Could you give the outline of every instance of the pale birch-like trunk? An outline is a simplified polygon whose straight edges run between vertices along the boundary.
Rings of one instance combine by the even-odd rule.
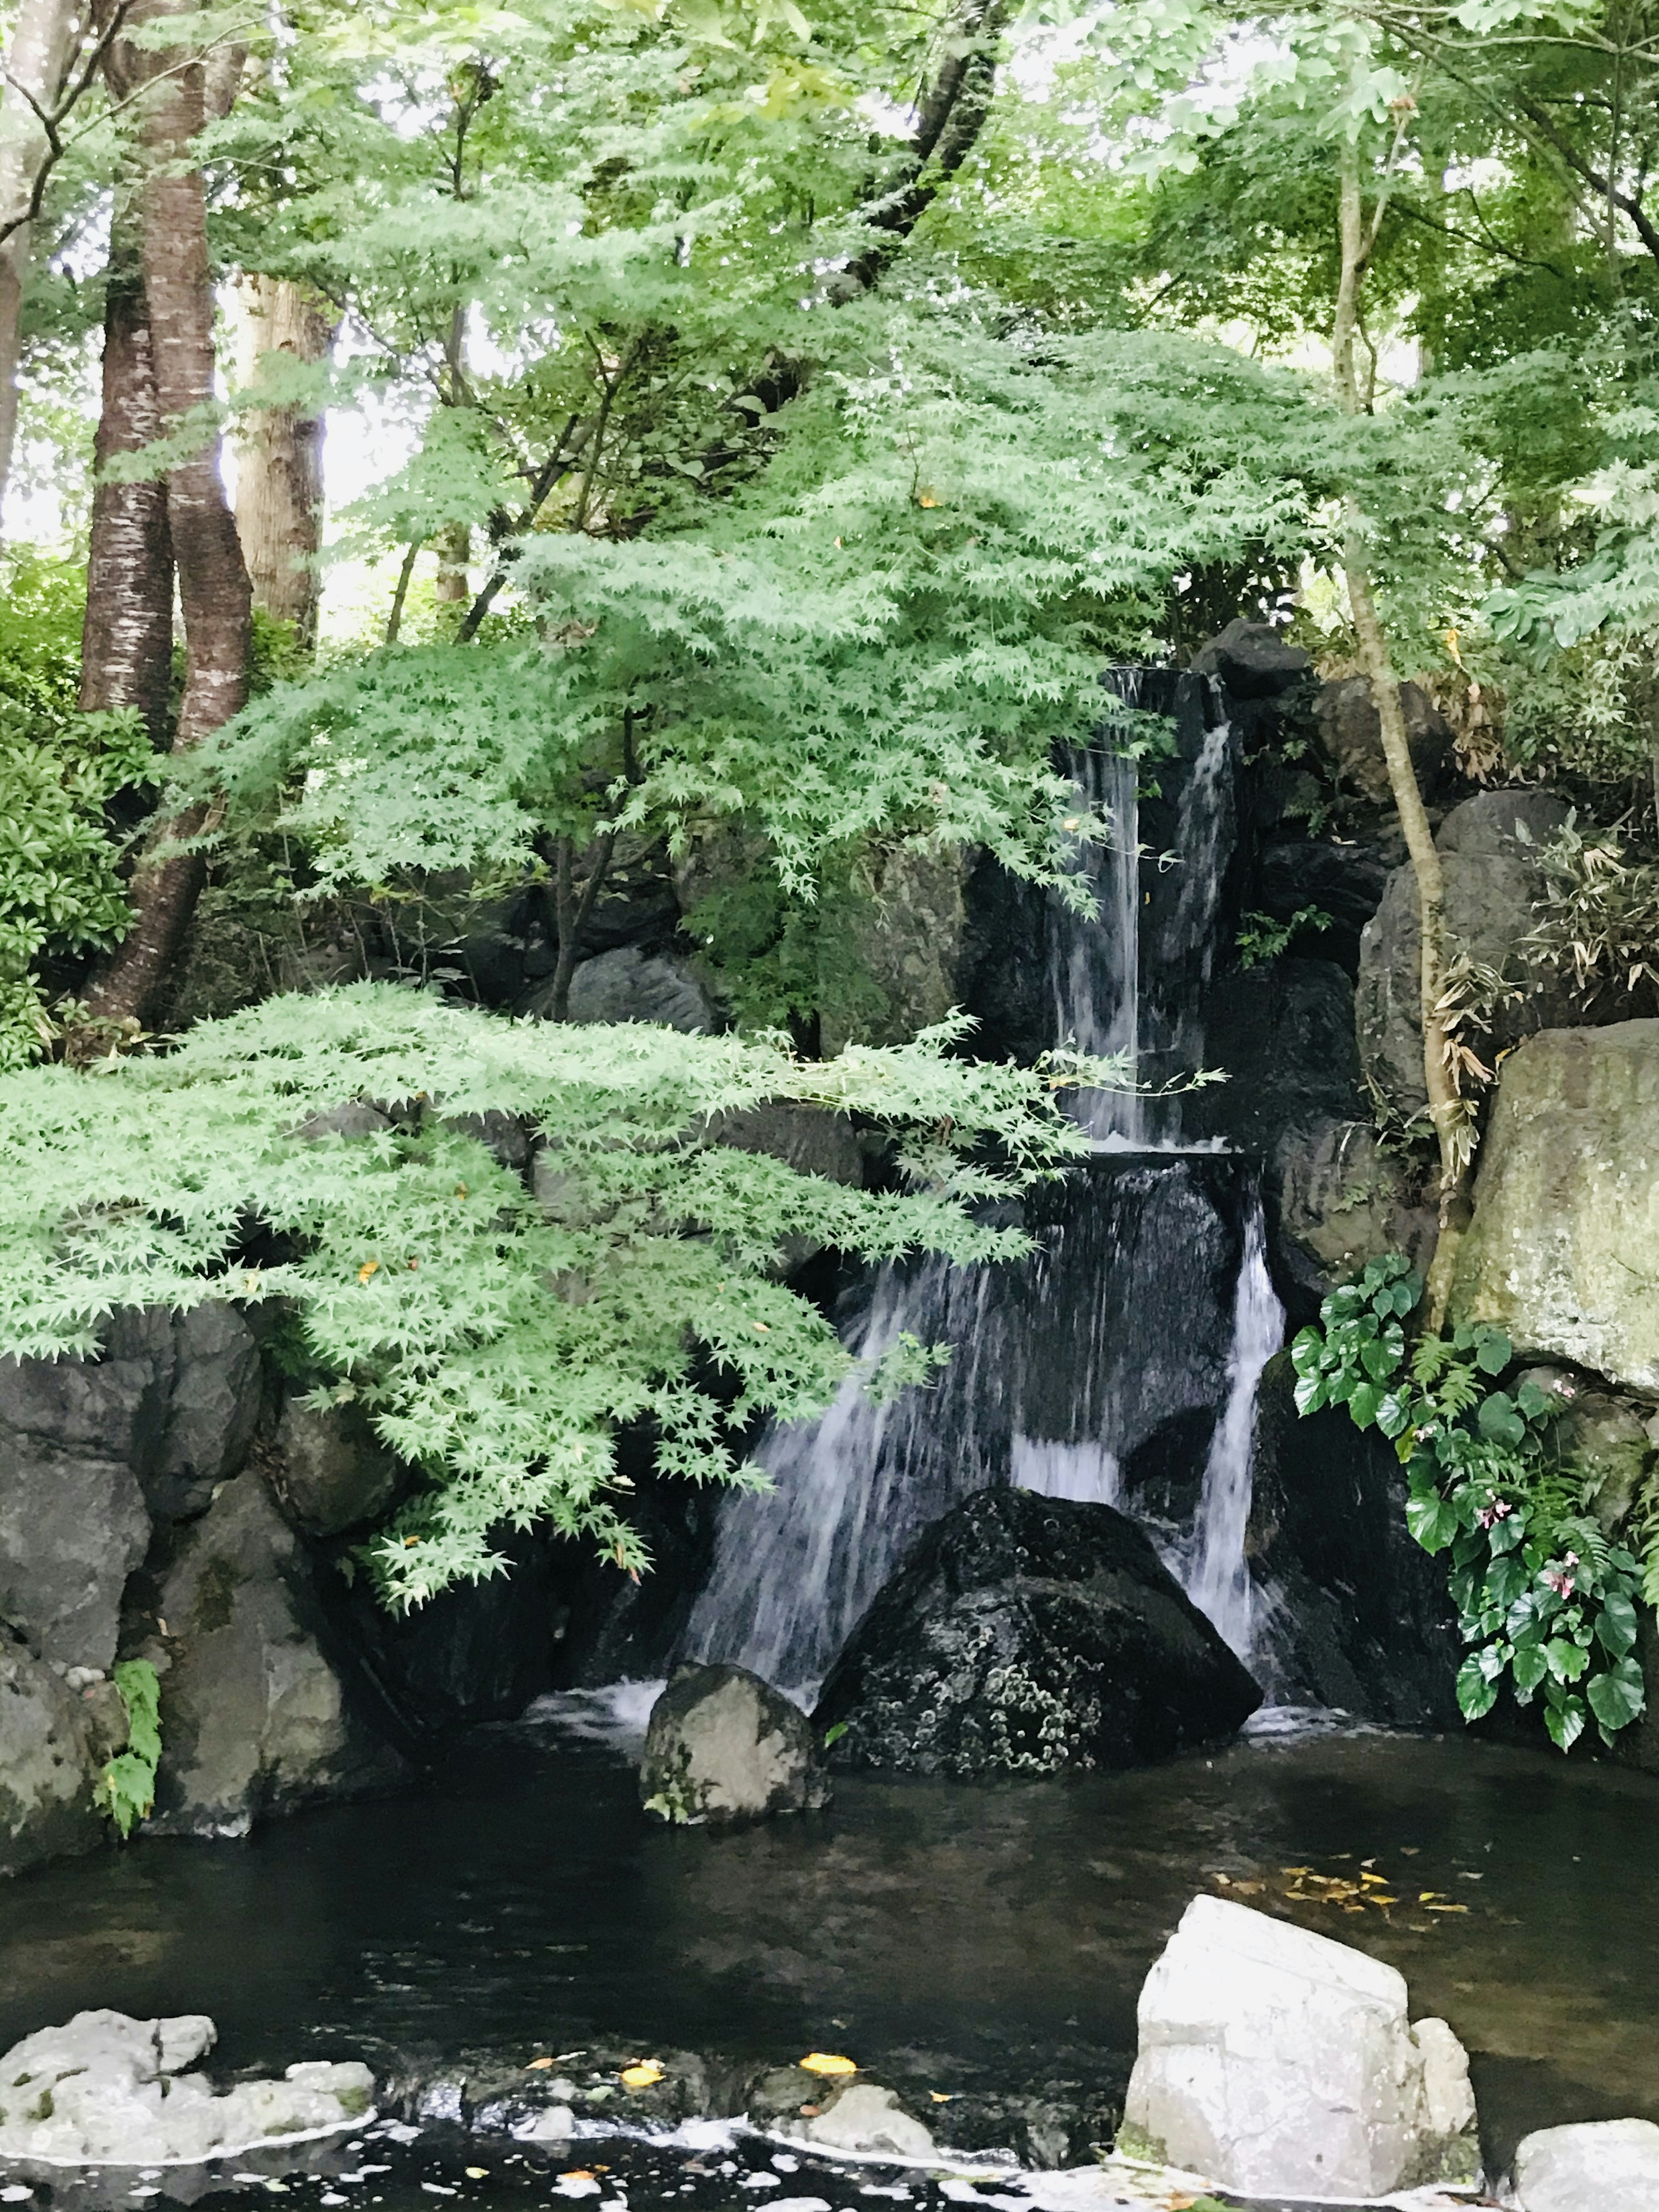
[[[24,221],[47,149],[46,135],[24,93],[49,110],[55,105],[70,59],[80,18],[76,0],[22,0],[5,59],[6,81],[0,99],[0,224],[18,223],[0,246],[0,501],[3,501],[11,469],[18,415],[21,315],[30,259],[32,224]]]
[[[292,627],[306,647],[314,645],[320,586],[317,561],[322,543],[324,416],[293,407],[258,407],[243,416],[238,443],[236,526],[250,579],[254,605]],[[329,357],[338,317],[317,295],[295,282],[254,274],[242,279],[238,379],[244,391],[257,391],[264,375],[259,364],[271,356],[313,365]]]
[[[1370,558],[1362,518],[1352,500],[1348,501],[1342,557],[1360,659],[1377,710],[1386,765],[1415,881],[1420,937],[1419,996],[1425,1086],[1440,1157],[1439,1234],[1428,1283],[1429,1326],[1437,1330],[1443,1321],[1458,1243],[1468,1216],[1467,1107],[1455,1089],[1442,1006],[1446,955],[1443,871],[1412,760],[1400,684],[1375,599]],[[1333,369],[1341,405],[1352,416],[1366,411],[1368,402],[1359,386],[1356,350],[1363,283],[1380,224],[1382,204],[1366,222],[1357,145],[1344,144],[1341,155],[1340,202],[1340,277],[1333,327]]]

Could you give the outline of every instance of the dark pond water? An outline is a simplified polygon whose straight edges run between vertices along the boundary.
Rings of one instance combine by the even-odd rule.
[[[239,1844],[153,1840],[0,1885],[0,2045],[86,2006],[213,2014],[227,2067],[278,2068],[301,2057],[357,2055],[438,2069],[463,2053],[491,2051],[521,2067],[531,2054],[609,2043],[789,2063],[811,2048],[848,2053],[879,2079],[943,2097],[1062,2082],[1109,2103],[1127,2075],[1139,1982],[1190,1896],[1226,1875],[1236,1893],[1385,1957],[1408,1977],[1414,2013],[1444,2015],[1471,2050],[1491,2160],[1501,2165],[1520,2131],[1562,2119],[1659,2114],[1659,1780],[1462,1740],[1328,1735],[1255,1741],[1133,1775],[997,1786],[848,1778],[824,1814],[728,1836],[647,1827],[626,1763],[606,1749],[507,1729],[477,1737],[416,1793],[272,1825]],[[1340,1893],[1352,1883],[1396,1900],[1356,1907]]]

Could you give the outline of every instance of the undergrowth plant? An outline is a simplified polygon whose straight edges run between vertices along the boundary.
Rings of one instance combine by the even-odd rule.
[[[145,1660],[120,1662],[113,1668],[112,1680],[127,1716],[128,1738],[125,1748],[106,1763],[94,1786],[94,1800],[113,1823],[123,1839],[153,1810],[155,1778],[161,1751],[159,1704],[159,1680],[154,1666]]]
[[[1336,1290],[1322,1302],[1320,1325],[1302,1330],[1292,1346],[1297,1410],[1306,1416],[1328,1405],[1345,1405],[1356,1427],[1375,1428],[1392,1441],[1408,1473],[1407,1527],[1428,1553],[1449,1555],[1451,1591],[1468,1653],[1457,1673],[1457,1701],[1468,1721],[1491,1711],[1506,1673],[1522,1705],[1542,1692],[1546,1727],[1559,1748],[1569,1751],[1593,1717],[1605,1743],[1644,1711],[1644,1676],[1634,1653],[1641,1570],[1632,1553],[1610,1540],[1587,1510],[1584,1475],[1553,1448],[1548,1428],[1558,1403],[1532,1381],[1500,1387],[1515,1356],[1509,1336],[1491,1324],[1467,1324],[1408,1343],[1405,1326],[1422,1299],[1423,1280],[1398,1254],[1370,1261],[1356,1284]]]
[[[658,1028],[508,1022],[405,987],[361,984],[202,1023],[167,1055],[112,1057],[93,1073],[44,1066],[0,1078],[0,1357],[90,1354],[110,1313],[139,1306],[277,1305],[317,1404],[356,1401],[421,1481],[365,1559],[384,1600],[402,1609],[454,1583],[502,1571],[491,1532],[544,1521],[637,1571],[647,1558],[627,1517],[615,1441],[625,1425],[649,1432],[659,1468],[683,1478],[744,1482],[740,1446],[752,1417],[820,1413],[854,1363],[818,1310],[780,1279],[781,1249],[795,1238],[878,1261],[928,1250],[969,1262],[1018,1255],[1025,1238],[982,1218],[983,1205],[1056,1171],[1087,1143],[1058,1103],[1067,1086],[1121,1084],[1118,1064],[1058,1055],[1033,1070],[975,1063],[951,1053],[969,1024],[958,1017],[902,1048],[849,1047],[831,1062],[802,1061],[777,1038],[688,1036]],[[766,1104],[852,1115],[890,1139],[890,1188],[851,1188],[718,1140],[728,1116]],[[538,1142],[533,1187],[486,1148],[484,1115],[515,1116]],[[878,1392],[927,1377],[943,1352],[908,1340],[866,1379]],[[379,1106],[385,1126],[352,1137],[330,1130],[329,1112],[355,1101]]]

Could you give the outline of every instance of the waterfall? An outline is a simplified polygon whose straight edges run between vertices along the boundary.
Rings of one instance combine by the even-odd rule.
[[[1045,990],[1052,1012],[1054,1036],[1090,1054],[1121,1056],[1134,1082],[1139,1041],[1139,883],[1137,764],[1096,744],[1067,752],[1061,763],[1071,775],[1081,805],[1112,824],[1109,843],[1079,843],[1073,857],[1073,871],[1086,880],[1098,912],[1091,918],[1051,898],[1045,916]],[[1104,1143],[1133,1147],[1143,1139],[1141,1101],[1131,1092],[1090,1091],[1079,1095],[1076,1111],[1091,1134]]]
[[[1256,1394],[1262,1371],[1283,1341],[1285,1315],[1268,1274],[1263,1211],[1258,1196],[1249,1206],[1236,1299],[1226,1401],[1209,1448],[1192,1538],[1172,1563],[1191,1601],[1206,1614],[1238,1657],[1249,1664],[1254,1644],[1253,1588],[1245,1553],[1245,1537],[1252,1500],[1252,1449]]]

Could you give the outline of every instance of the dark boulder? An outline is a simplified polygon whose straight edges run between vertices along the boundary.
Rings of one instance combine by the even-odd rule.
[[[1320,693],[1317,708],[1318,726],[1325,751],[1343,784],[1375,805],[1387,807],[1392,804],[1392,790],[1382,743],[1380,719],[1367,678],[1357,676],[1326,684]],[[1452,731],[1425,691],[1408,681],[1400,686],[1410,756],[1420,785],[1431,791],[1437,787],[1455,763]]]
[[[1337,1707],[1360,1718],[1395,1726],[1451,1725],[1458,1717],[1453,1682],[1463,1652],[1448,1589],[1445,1561],[1431,1558],[1412,1540],[1405,1522],[1406,1477],[1392,1447],[1375,1431],[1359,1431],[1340,1407],[1298,1417],[1291,1356],[1284,1351],[1269,1362],[1258,1388],[1254,1466],[1254,1498],[1246,1546],[1255,1580],[1267,1593],[1270,1612],[1263,1640],[1272,1654],[1273,1687],[1277,1702]]]
[[[1261,1701],[1261,1689],[1163,1566],[1146,1534],[1110,1507],[1000,1488],[979,1492],[929,1528],[866,1613],[825,1682],[813,1723],[824,1734],[838,1729],[831,1764],[963,1775],[1131,1766],[1232,1734]]]
[[[1196,674],[1217,677],[1232,700],[1277,699],[1304,680],[1313,665],[1309,653],[1288,643],[1272,625],[1240,617],[1231,622],[1194,657],[1191,665]]]
[[[1311,907],[1330,918],[1324,927],[1304,926],[1293,941],[1297,955],[1334,961],[1352,978],[1358,972],[1361,933],[1377,910],[1389,880],[1389,865],[1376,848],[1356,843],[1340,845],[1307,839],[1280,838],[1263,846],[1258,855],[1255,885],[1256,910],[1279,923],[1288,924]]]

